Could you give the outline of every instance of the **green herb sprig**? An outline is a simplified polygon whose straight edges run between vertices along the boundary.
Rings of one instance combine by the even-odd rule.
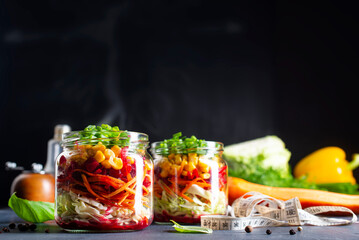
[[[90,125],[89,125],[81,131],[79,131],[79,140],[85,144],[92,144],[100,142],[107,146],[117,145],[124,146],[129,146],[130,139],[127,131],[121,131],[118,126],[116,126],[110,127],[112,126],[105,124],[100,125],[102,126]]]
[[[185,137],[187,136],[182,136],[182,132],[179,132],[172,135],[174,136],[170,139],[166,139],[160,142],[156,147],[156,152],[161,155],[167,155],[171,153],[185,153],[183,154],[192,153],[205,154],[206,152],[203,148],[207,147],[207,143],[206,141],[202,139],[197,139],[194,135],[189,138]]]

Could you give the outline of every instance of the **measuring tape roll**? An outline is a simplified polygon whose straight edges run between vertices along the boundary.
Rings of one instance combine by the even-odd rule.
[[[279,200],[269,196],[256,192],[249,192],[234,201],[228,212],[230,216],[220,215],[209,215],[201,216],[201,226],[207,228],[215,230],[242,230],[247,226],[258,227],[279,226],[302,225],[326,226],[339,225],[346,225],[357,221],[357,216],[348,208],[337,206],[324,206],[310,207],[303,210],[298,198],[294,198],[286,201]],[[327,213],[330,212],[340,212],[352,214],[352,219],[348,220],[349,219],[321,217],[315,215]]]

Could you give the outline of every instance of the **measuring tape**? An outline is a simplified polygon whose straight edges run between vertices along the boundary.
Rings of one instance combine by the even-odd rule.
[[[234,201],[231,208],[229,207],[228,215],[211,215],[201,216],[201,226],[207,228],[215,230],[243,230],[246,226],[259,227],[277,226],[304,225],[324,226],[341,225],[345,225],[353,223],[357,221],[357,217],[354,212],[347,208],[338,206],[324,206],[310,207],[303,210],[298,198],[294,198],[286,201],[279,200],[269,196],[256,192],[249,192]],[[348,213],[352,215],[351,220],[338,218],[320,217],[315,215],[326,213],[330,212],[337,212]]]

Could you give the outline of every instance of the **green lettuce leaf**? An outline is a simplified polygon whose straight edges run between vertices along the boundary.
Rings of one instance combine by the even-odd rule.
[[[37,201],[30,201],[25,199],[19,198],[14,193],[10,198],[8,204],[9,207],[21,218],[26,221],[35,223],[39,223],[44,222],[50,220],[54,220],[54,203],[45,202]]]
[[[177,230],[176,231],[184,233],[204,233],[208,234],[213,232],[213,230],[211,229],[195,226],[183,226],[179,224],[172,220],[170,221],[174,223],[173,227]]]

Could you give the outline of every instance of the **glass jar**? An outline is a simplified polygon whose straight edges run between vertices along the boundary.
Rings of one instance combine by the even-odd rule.
[[[227,178],[228,172],[226,163],[222,158],[223,148],[223,144],[219,142],[205,141],[204,143],[205,147],[189,148],[177,147],[165,148],[161,146],[161,142],[156,142],[152,144],[151,151],[154,157],[155,168],[154,173],[154,213],[156,222],[169,222],[170,219],[180,223],[200,223],[200,215],[221,215],[226,213],[228,203],[227,182]]]
[[[55,209],[55,219],[58,225],[68,231],[114,231],[139,230],[151,225],[153,218],[153,199],[152,195],[153,185],[153,162],[146,150],[148,146],[148,136],[142,133],[128,132],[126,137],[108,138],[99,138],[80,140],[80,131],[66,133],[62,142],[64,151],[57,157]]]

